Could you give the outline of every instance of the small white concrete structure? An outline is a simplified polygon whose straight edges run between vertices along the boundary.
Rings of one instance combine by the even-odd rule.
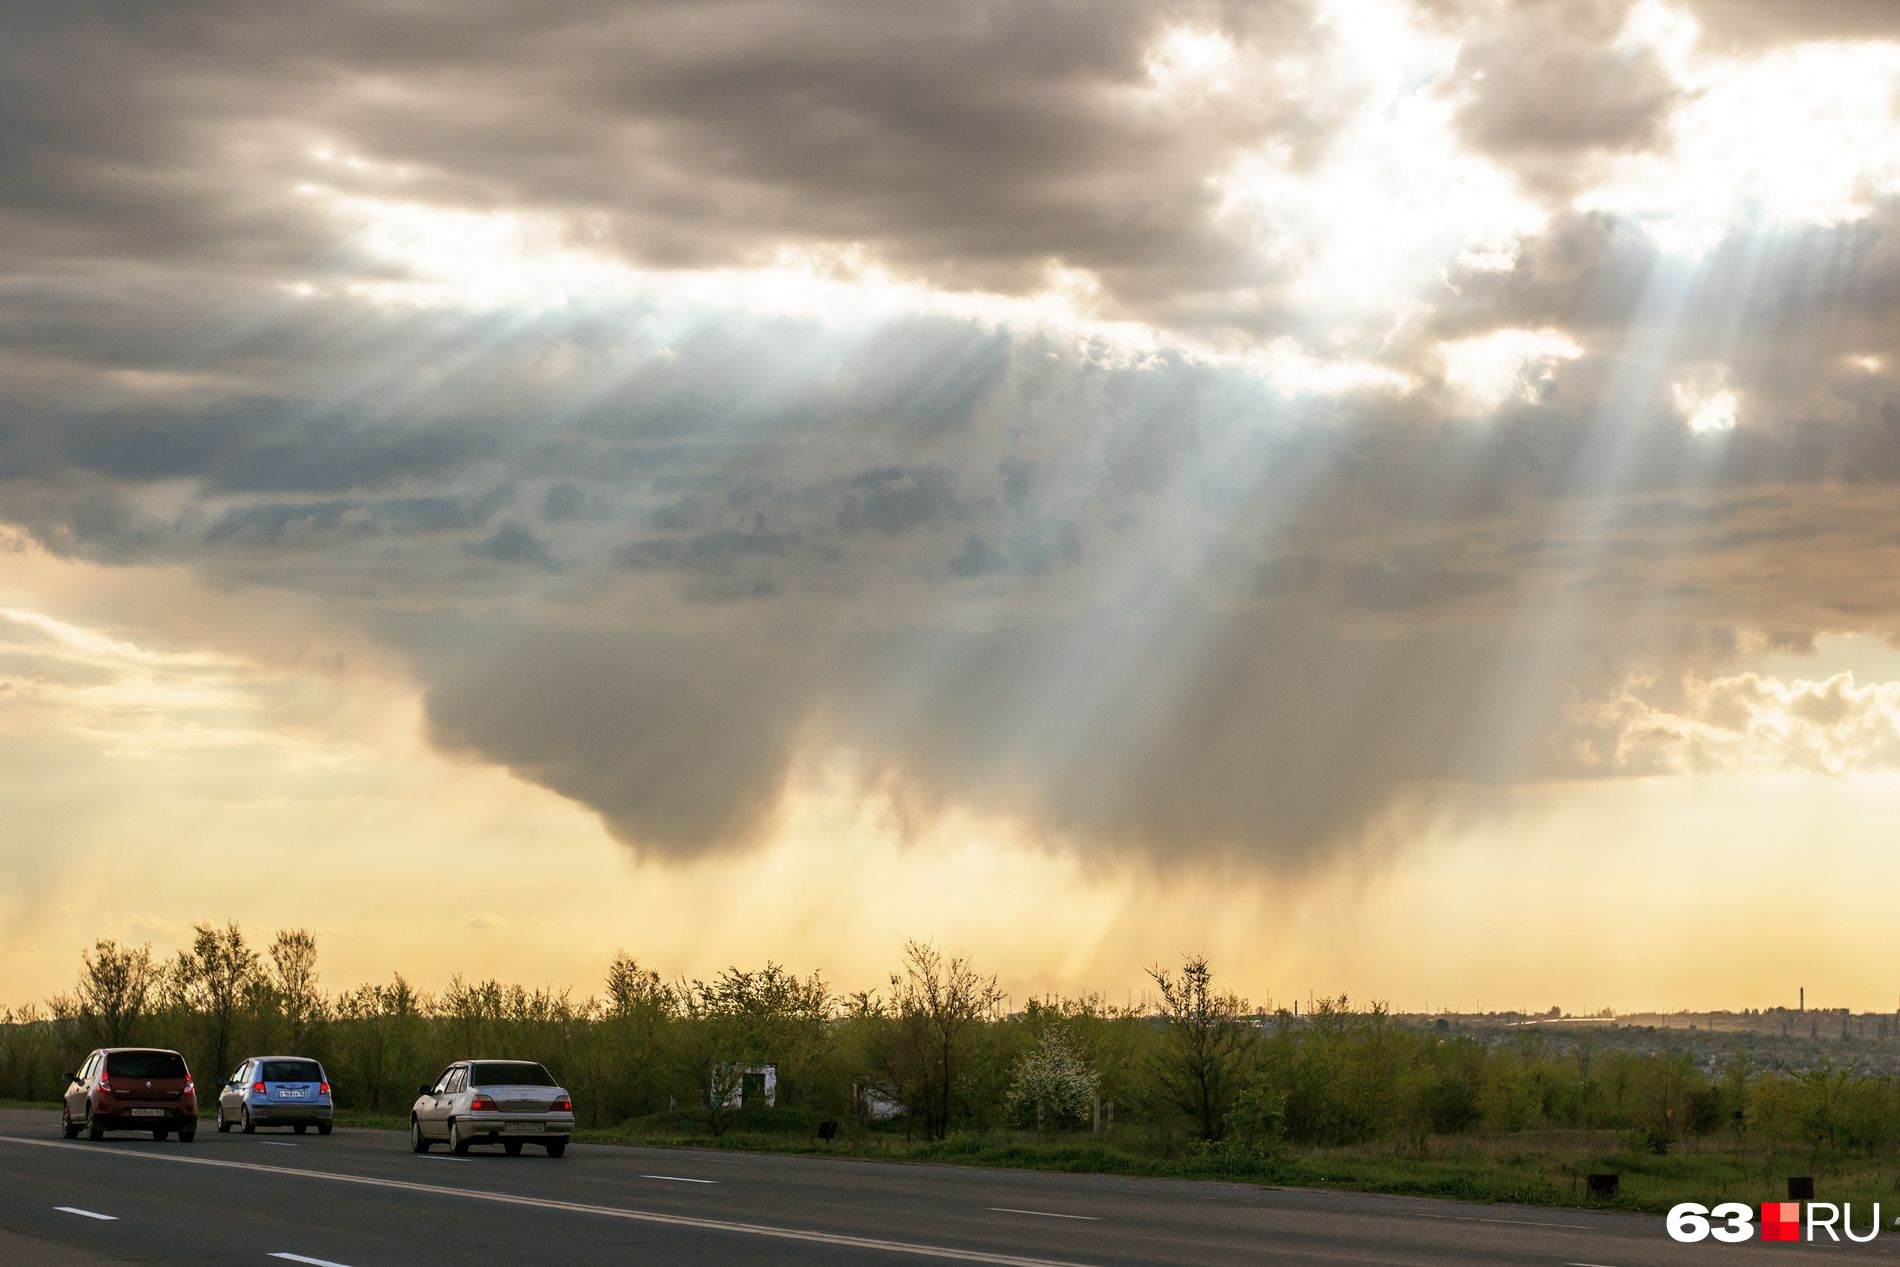
[[[713,1085],[724,1090],[723,1107],[733,1109],[756,1108],[770,1108],[775,1106],[777,1077],[775,1064],[742,1064],[730,1063],[716,1068]]]

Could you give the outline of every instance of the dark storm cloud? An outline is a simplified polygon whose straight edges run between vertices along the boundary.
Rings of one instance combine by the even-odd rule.
[[[1553,194],[1570,194],[1589,177],[1590,167],[1581,161],[1596,153],[1652,149],[1661,141],[1664,122],[1683,95],[1651,50],[1618,47],[1627,5],[1567,2],[1515,5],[1491,12],[1472,24],[1457,67],[1467,96],[1456,117],[1462,137],[1477,150],[1497,156],[1535,186]]]
[[[17,190],[0,213],[0,251],[17,260],[68,256],[234,269],[327,266],[291,186],[313,175],[308,150],[322,142],[404,175],[401,194],[446,204],[538,209],[591,218],[595,235],[632,260],[661,267],[734,265],[789,244],[858,243],[898,271],[955,287],[1034,289],[1052,260],[1096,271],[1133,302],[1263,279],[1257,254],[1214,222],[1219,195],[1206,178],[1235,153],[1272,135],[1305,147],[1332,125],[1266,76],[1220,111],[1175,110],[1148,100],[1148,52],[1169,24],[1221,25],[1275,56],[1326,39],[1305,2],[1240,13],[1195,0],[1163,6],[1119,0],[1076,6],[981,0],[918,7],[769,0],[564,6],[557,12],[439,3],[396,7],[360,0],[292,13],[213,3],[160,13],[128,5],[43,9],[16,24],[0,65],[15,90],[0,107],[0,144]],[[981,372],[958,373],[954,390],[981,392]],[[324,179],[365,181],[338,165]]]
[[[1566,206],[1606,155],[1657,149],[1679,98],[1652,55],[1618,48],[1625,5],[1430,3],[1427,19],[1461,38],[1455,130],[1545,200],[1554,216],[1504,272],[1449,266],[1418,304],[1366,319],[1375,336],[1305,328],[1283,283],[1311,244],[1260,241],[1220,207],[1219,177],[1238,155],[1274,145],[1295,181],[1314,169],[1366,90],[1297,80],[1352,39],[1288,5],[668,3],[537,8],[356,2],[318,8],[55,6],[0,46],[0,260],[0,517],[57,554],[101,562],[185,564],[222,586],[306,589],[402,652],[424,685],[434,738],[591,806],[621,839],[678,856],[754,838],[804,761],[837,753],[918,813],[971,806],[1079,846],[1314,862],[1456,787],[1629,771],[1577,758],[1571,701],[1614,696],[1629,673],[1729,664],[1763,640],[1798,649],[1826,630],[1900,635],[1900,393],[1887,349],[1900,347],[1900,266],[1892,205],[1832,227],[1741,228],[1699,260],[1667,255],[1631,222]],[[1368,359],[1413,385],[1307,392],[1291,377],[1047,324],[865,308],[789,317],[641,290],[481,308],[374,303],[375,287],[418,278],[296,183],[441,207],[555,215],[571,244],[639,265],[738,268],[783,247],[826,247],[928,285],[1036,291],[1051,263],[1095,273],[1106,314],[1309,337],[1308,354]],[[1581,350],[1494,407],[1447,383],[1439,342],[1550,326]],[[1700,3],[1711,41],[1793,39],[1862,29],[1873,9]],[[1173,25],[1225,31],[1237,58],[1227,91],[1153,92],[1146,59]],[[1741,394],[1736,431],[1692,436],[1673,387],[1705,378]],[[455,262],[477,281],[501,250],[478,237]]]
[[[554,570],[557,566],[546,542],[537,536],[524,524],[515,519],[501,524],[490,536],[474,542],[464,542],[461,548],[468,555],[497,562],[531,566]]]
[[[1797,4],[1783,3],[1779,0],[1684,0],[1684,7],[1696,16],[1713,43],[1729,48],[1758,49],[1798,41],[1900,39],[1900,12],[1886,0],[1810,0]]]

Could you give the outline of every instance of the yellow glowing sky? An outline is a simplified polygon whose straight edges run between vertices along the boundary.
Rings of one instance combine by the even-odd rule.
[[[678,864],[639,860],[585,809],[490,766],[448,760],[423,740],[416,684],[312,605],[277,593],[219,594],[173,572],[125,576],[20,546],[0,580],[0,647],[36,634],[41,680],[10,679],[0,738],[10,752],[48,752],[48,767],[10,771],[6,854],[20,884],[0,900],[0,997],[33,1001],[69,984],[79,948],[101,935],[172,951],[198,919],[238,919],[258,937],[291,925],[319,933],[325,981],[334,988],[399,972],[428,989],[455,973],[593,990],[616,947],[671,976],[777,959],[850,988],[878,985],[907,936],[976,952],[1019,1001],[1034,993],[1101,990],[1117,1001],[1141,998],[1143,965],[1202,951],[1248,996],[1284,1004],[1313,992],[1385,999],[1409,1009],[1767,1006],[1804,984],[1811,1003],[1887,1007],[1900,927],[1878,898],[1900,883],[1887,825],[1900,808],[1900,775],[1723,775],[1523,787],[1504,814],[1412,826],[1388,852],[1331,870],[1290,876],[1242,862],[1177,868],[1040,849],[1020,825],[950,815],[907,837],[878,798],[823,770],[803,770],[757,849]],[[1826,648],[1818,668],[1893,671],[1900,653],[1850,642]],[[59,687],[60,664],[97,668],[93,685]]]

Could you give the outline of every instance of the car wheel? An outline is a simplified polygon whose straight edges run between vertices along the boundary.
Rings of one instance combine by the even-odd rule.
[[[506,1154],[511,1157],[520,1155],[523,1148],[523,1142],[519,1140],[504,1140],[503,1147]]]
[[[247,1106],[241,1110],[241,1123],[243,1134],[255,1134],[256,1128]]]
[[[293,1126],[294,1133],[300,1136],[306,1134],[307,1128],[307,1124],[302,1123],[298,1123]]]
[[[154,1140],[160,1142],[164,1142],[168,1137],[170,1132],[167,1128],[158,1127],[152,1129],[151,1133]]]
[[[553,1158],[559,1158],[563,1156],[567,1147],[567,1141],[563,1139],[547,1141],[544,1145],[548,1155]]]
[[[462,1137],[458,1122],[451,1120],[449,1127],[448,1143],[453,1154],[459,1156],[466,1155],[470,1147],[470,1141]]]
[[[317,1124],[317,1131],[320,1136],[328,1136],[332,1133],[333,1127],[333,1123],[329,1122],[321,1122]]]
[[[221,1105],[217,1111],[216,1120],[216,1128],[219,1133],[229,1133],[231,1125],[225,1116]]]
[[[193,1142],[195,1138],[196,1128],[195,1123],[191,1126],[178,1130],[178,1139],[180,1143],[188,1144]]]
[[[76,1139],[80,1133],[81,1128],[70,1120],[66,1110],[62,1107],[61,1121],[63,1139],[70,1140]]]
[[[433,1142],[423,1135],[418,1119],[412,1117],[410,1127],[410,1135],[412,1151],[419,1154],[429,1153]]]
[[[97,1119],[95,1114],[89,1111],[86,1126],[87,1139],[94,1141],[104,1140],[105,1135],[105,1128]]]

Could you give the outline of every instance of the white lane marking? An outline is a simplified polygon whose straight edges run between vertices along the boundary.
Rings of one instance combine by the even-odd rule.
[[[470,1158],[429,1153],[421,1155],[426,1159],[435,1161],[454,1162],[460,1162],[465,1163],[471,1160]]]
[[[1609,1267],[1604,1264],[1590,1263],[1574,1262],[1572,1263],[1566,1263],[1563,1267]]]
[[[297,1145],[293,1143],[281,1141],[271,1141],[267,1140],[258,1142],[266,1146],[289,1147],[295,1148]]]
[[[267,1255],[271,1258],[310,1265],[314,1267],[347,1267],[347,1265],[335,1262],[288,1252],[278,1252]]]
[[[693,1178],[654,1174],[644,1174],[638,1177],[656,1180],[697,1184],[716,1184],[720,1181],[698,1178]]]
[[[1579,1230],[1593,1230],[1589,1225],[1578,1225],[1540,1221],[1533,1221],[1463,1216],[1452,1216],[1455,1221],[1460,1221],[1519,1226]]]
[[[75,1207],[65,1206],[53,1207],[57,1211],[101,1221],[117,1221],[117,1216],[110,1215],[91,1211]]]
[[[83,1144],[0,1135],[0,1143],[60,1150],[97,1158],[116,1158],[253,1172],[477,1201],[490,1205],[505,1205],[596,1216],[659,1225],[741,1234],[771,1239],[827,1245],[1007,1267],[1088,1267],[1071,1260],[1050,1260],[994,1252],[697,1217],[530,1197],[501,1191],[444,1187],[423,1183],[265,1164],[129,1150],[97,1150]]]
[[[1085,1221],[1100,1221],[1099,1216],[1090,1216],[1001,1207],[985,1207],[989,1211],[1044,1217]]]

